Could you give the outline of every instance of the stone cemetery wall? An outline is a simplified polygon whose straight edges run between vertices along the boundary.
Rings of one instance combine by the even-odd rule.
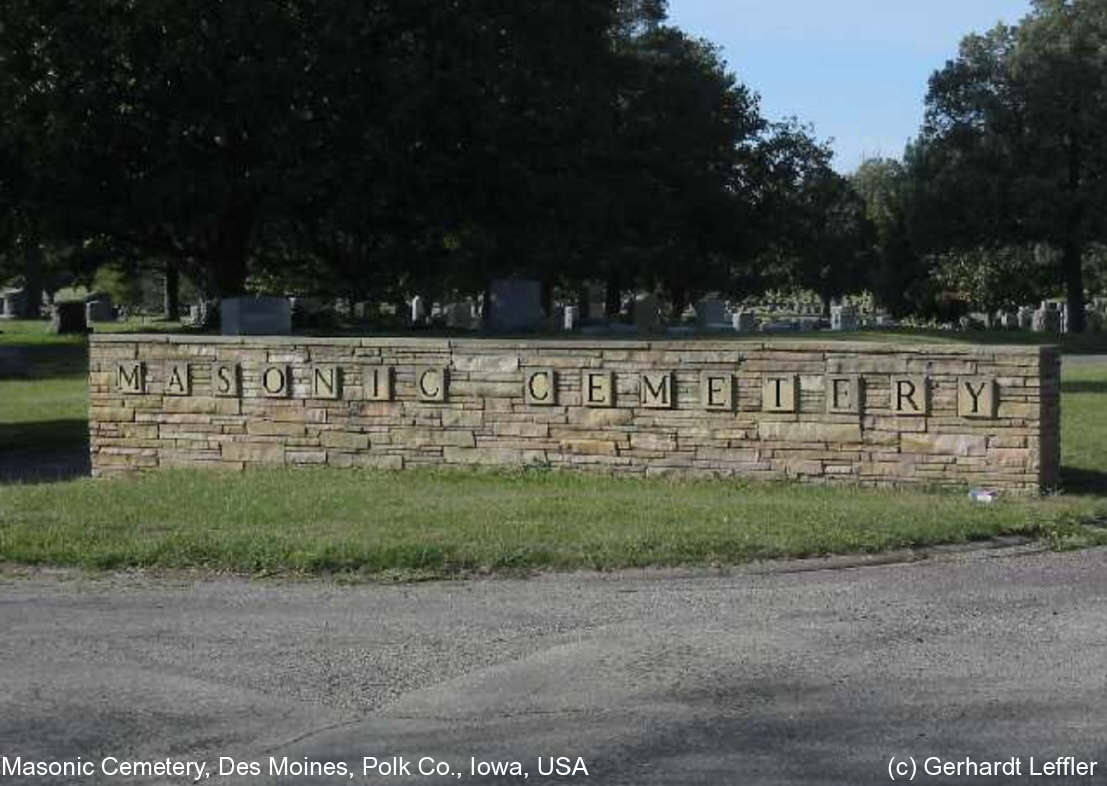
[[[1059,356],[1055,348],[826,342],[589,339],[533,340],[92,335],[90,340],[91,452],[93,474],[161,468],[324,465],[398,469],[430,465],[545,465],[643,474],[686,473],[886,484],[977,485],[1028,492],[1057,485],[1059,470]]]

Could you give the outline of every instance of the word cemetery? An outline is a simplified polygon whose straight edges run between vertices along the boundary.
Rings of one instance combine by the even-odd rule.
[[[94,473],[153,468],[315,464],[400,468],[436,464],[535,464],[651,474],[676,472],[851,481],[870,484],[984,484],[1032,493],[1056,485],[1059,460],[1059,358],[1054,348],[934,346],[831,342],[544,340],[129,336],[104,335],[91,339],[91,448]]]

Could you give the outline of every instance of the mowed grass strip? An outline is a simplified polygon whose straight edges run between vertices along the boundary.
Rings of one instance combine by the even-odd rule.
[[[105,479],[4,487],[2,556],[9,561],[107,568],[145,567],[310,573],[337,571],[376,574],[392,571],[439,576],[475,570],[610,568],[638,566],[731,563],[760,558],[871,551],[936,543],[961,542],[1001,534],[1041,535],[1093,511],[1093,500],[1010,500],[988,505],[971,502],[962,494],[720,481],[674,481],[549,472],[399,471],[263,470],[241,474],[194,471],[154,473],[135,478]]]

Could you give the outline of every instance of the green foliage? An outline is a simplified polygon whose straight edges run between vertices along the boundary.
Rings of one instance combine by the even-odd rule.
[[[945,251],[952,247],[995,246],[1040,242],[1060,249],[1055,277],[1064,281],[1075,330],[1083,329],[1084,282],[1082,257],[1091,242],[1104,240],[1107,224],[1102,206],[1107,198],[1107,155],[1099,137],[1107,119],[1107,8],[1098,0],[1035,0],[1031,13],[1017,26],[1000,25],[983,35],[969,35],[962,43],[958,58],[931,76],[926,121],[912,164],[921,189],[920,223],[913,234],[928,243],[931,251]]]
[[[567,291],[592,278],[606,279],[616,300],[619,288],[644,287],[667,290],[678,303],[710,289],[741,292],[763,284],[758,257],[798,226],[806,245],[787,250],[789,273],[831,292],[857,283],[857,249],[818,254],[817,246],[857,236],[844,189],[829,176],[828,153],[804,129],[766,126],[755,96],[729,73],[716,48],[665,23],[665,0],[541,0],[529,3],[444,3],[434,0],[235,2],[97,0],[76,5],[58,0],[10,0],[0,6],[0,236],[0,269],[15,273],[45,254],[86,284],[97,266],[110,262],[136,274],[174,265],[206,295],[236,295],[253,282],[348,297],[396,300],[411,292],[480,291],[491,276],[522,274]],[[803,210],[794,227],[778,221],[778,211]],[[107,282],[125,303],[135,295],[117,280]],[[821,168],[818,183],[801,174]]]

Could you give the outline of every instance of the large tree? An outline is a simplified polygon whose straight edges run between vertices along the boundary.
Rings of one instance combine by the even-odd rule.
[[[925,234],[949,248],[1045,242],[1060,250],[1058,272],[1070,304],[1070,328],[1080,332],[1084,326],[1083,254],[1092,242],[1103,240],[1107,231],[1107,148],[1102,141],[1102,129],[1107,126],[1107,5],[1100,0],[1035,0],[1030,14],[1016,26],[1000,25],[982,35],[971,35],[963,40],[958,57],[932,76],[927,97],[927,115],[916,159],[933,228]]]

